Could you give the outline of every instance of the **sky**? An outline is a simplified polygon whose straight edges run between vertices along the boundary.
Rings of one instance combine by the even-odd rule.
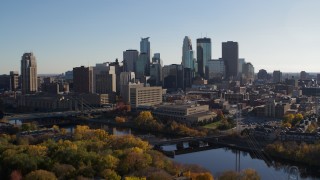
[[[97,0],[93,1],[87,0],[58,0],[54,1],[32,0],[25,1],[3,0],[0,4],[0,74],[7,74],[13,70],[20,71],[20,61],[23,53],[32,51],[36,56],[39,74],[63,73],[77,66],[93,66],[97,63],[114,61],[117,57],[121,62],[123,58],[123,51],[130,49],[139,49],[140,37],[150,37],[152,53],[161,53],[161,58],[165,65],[172,64],[181,64],[183,36],[189,36],[192,41],[193,49],[196,49],[196,38],[211,37],[212,45],[212,58],[217,59],[221,57],[221,43],[227,41],[235,41],[239,43],[239,57],[244,58],[253,64],[257,73],[259,69],[265,69],[269,72],[280,70],[284,72],[299,72],[303,70],[309,72],[320,72],[320,0],[193,0]]]

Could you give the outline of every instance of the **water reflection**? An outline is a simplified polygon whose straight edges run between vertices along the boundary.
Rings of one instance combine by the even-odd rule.
[[[269,180],[270,179],[288,179],[290,174],[289,168],[294,164],[276,161],[264,160],[260,159],[258,155],[254,153],[249,153],[240,151],[240,160],[238,160],[239,164],[237,166],[236,152],[235,150],[231,150],[227,148],[218,148],[220,149],[215,149],[187,154],[177,155],[175,156],[174,160],[181,163],[196,164],[208,169],[208,170],[212,172],[215,177],[218,177],[223,172],[229,170],[236,170],[239,165],[238,169],[243,170],[249,168],[255,169],[263,179]],[[299,170],[298,174],[299,178],[305,180],[320,179],[320,175],[316,173],[320,173],[316,169],[312,169],[300,166],[298,166]],[[174,150],[176,146],[164,146],[164,150]]]

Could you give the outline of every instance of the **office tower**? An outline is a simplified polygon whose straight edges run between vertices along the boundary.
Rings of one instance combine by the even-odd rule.
[[[239,58],[238,51],[238,44],[237,42],[229,41],[227,42],[223,42],[222,45],[222,59],[224,60],[226,69],[226,78],[228,79],[232,79],[237,77],[238,73],[238,67],[239,63],[238,62]]]
[[[252,83],[254,80],[254,68],[252,64],[250,63],[245,63],[243,66],[243,71],[244,79],[246,83]]]
[[[149,37],[145,38],[141,38],[140,45],[140,53],[144,53],[148,55],[147,56],[150,63],[151,55],[151,51],[150,46]]]
[[[150,80],[149,78],[148,83],[152,86],[161,86],[162,84],[162,60],[160,58],[160,53],[155,53],[152,59],[152,61],[150,65]]]
[[[123,52],[123,61],[124,71],[127,72],[134,72],[135,70],[135,65],[138,59],[139,53],[137,50],[127,50]]]
[[[162,71],[163,73],[163,87],[168,89],[168,91],[174,91],[180,89],[185,89],[184,82],[184,68],[182,65],[174,64],[170,64],[172,65],[168,65],[164,66]]]
[[[2,74],[4,75],[0,75],[0,92],[2,92],[10,90],[10,84],[11,86],[10,81],[10,75]]]
[[[184,88],[191,88],[192,86],[193,79],[194,75],[194,71],[190,68],[184,68]]]
[[[303,80],[307,80],[309,75],[306,71],[301,71],[300,74],[300,79]]]
[[[66,71],[65,74],[64,79],[69,82],[72,81],[73,81],[73,72],[71,69],[70,71]]]
[[[207,68],[208,72],[207,75],[207,79],[210,80],[222,80],[225,76],[225,65],[223,59],[219,58],[221,59],[215,59],[208,61]]]
[[[123,72],[123,67],[119,62],[117,58],[115,61],[116,62],[113,62],[109,63],[109,66],[114,66],[116,77],[116,88],[118,95],[120,92],[120,83],[119,78],[120,80],[120,73]]]
[[[261,80],[267,80],[268,78],[268,74],[266,70],[264,69],[260,69],[257,75],[257,78]]]
[[[149,75],[150,73],[150,62],[148,56],[148,54],[144,53],[140,53],[138,60],[136,64],[136,71],[135,69],[136,78],[141,80],[145,78],[144,77]]]
[[[317,74],[317,81],[319,85],[320,83],[320,74]]]
[[[246,63],[244,58],[239,58],[238,63],[238,75],[240,75],[240,77],[243,72],[243,65],[245,65],[245,63]]]
[[[93,69],[94,68],[81,66],[82,67],[77,67],[73,68],[73,86],[74,92],[79,93],[92,93],[93,91]]]
[[[18,71],[10,71],[10,90],[13,91],[17,91],[19,84],[19,76]]]
[[[193,70],[195,69],[194,58],[194,51],[192,49],[192,44],[191,39],[187,36],[186,35],[183,42],[182,53],[182,64],[184,67],[185,68],[189,68]]]
[[[276,83],[282,82],[282,72],[278,70],[279,71],[274,71],[273,74],[273,82]]]
[[[123,101],[126,102],[128,102],[124,100],[128,100],[128,93],[125,92],[127,92],[126,87],[127,87],[129,83],[134,83],[135,81],[135,73],[133,72],[121,72],[120,77],[120,94],[121,96]]]
[[[38,88],[37,75],[37,66],[36,59],[32,52],[30,53],[24,53],[21,60],[21,79],[22,85],[21,83],[22,93],[24,94],[28,94],[37,92]]]
[[[106,69],[95,73],[95,93],[101,94],[114,93],[116,92],[116,77],[115,66],[107,66]]]
[[[206,73],[206,66],[208,61],[211,60],[211,39],[209,38],[201,38],[197,39],[197,53],[198,71],[199,75],[204,78]]]

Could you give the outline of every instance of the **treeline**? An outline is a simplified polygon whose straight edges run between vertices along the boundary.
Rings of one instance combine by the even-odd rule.
[[[55,141],[50,139],[38,144],[30,144],[24,143],[20,144],[17,137],[4,134],[0,135],[0,176],[4,179],[65,179],[98,178],[102,178],[115,180],[126,179],[158,179],[167,180],[182,174],[180,172],[190,171],[192,175],[195,179],[213,179],[212,175],[205,170],[193,169],[176,163],[169,159],[159,152],[152,150],[148,143],[132,136],[119,136],[109,135],[103,130],[99,129],[93,130],[86,126],[77,126],[73,137],[69,140],[59,140]]]
[[[303,143],[299,144],[295,142],[275,142],[275,143],[267,145],[265,149],[266,153],[276,157],[279,157],[294,161],[303,163],[309,165],[316,166],[320,166],[320,160],[319,162],[320,156],[320,143],[313,144],[309,144]]]
[[[169,134],[173,134],[179,136],[203,136],[207,135],[207,130],[201,130],[187,126],[186,124],[179,123],[175,121],[173,121],[167,120],[165,124],[164,122],[158,120],[153,117],[151,112],[149,111],[143,111],[139,113],[139,115],[134,119],[136,126],[143,130],[149,130],[156,132],[160,132]]]

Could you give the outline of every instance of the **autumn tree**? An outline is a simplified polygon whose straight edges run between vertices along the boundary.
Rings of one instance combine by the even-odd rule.
[[[57,179],[54,173],[44,170],[37,170],[33,171],[26,175],[25,180],[57,180]]]

